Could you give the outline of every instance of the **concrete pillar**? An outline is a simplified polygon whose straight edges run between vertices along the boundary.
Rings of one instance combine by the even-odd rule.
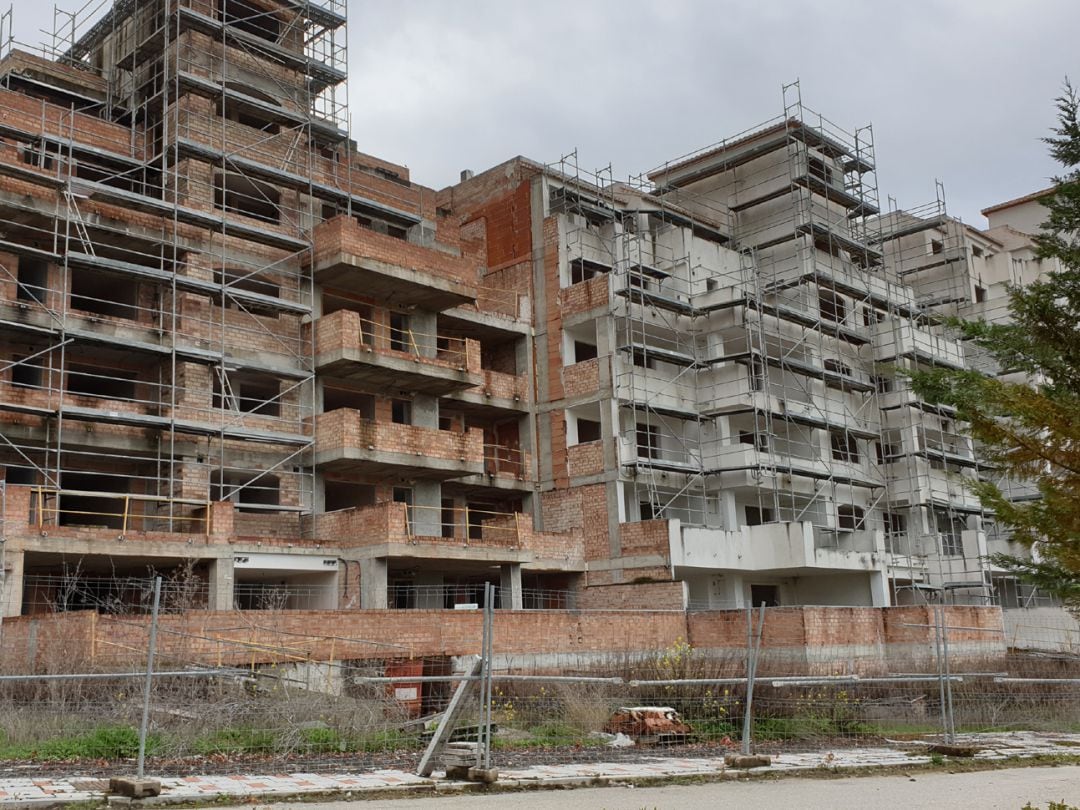
[[[14,617],[20,615],[23,601],[23,578],[24,552],[7,550],[0,556],[4,569],[0,574],[0,617]]]
[[[739,513],[739,509],[736,503],[734,490],[723,490],[719,493],[720,513],[721,526],[726,530],[731,531],[738,529],[743,522]]]
[[[500,571],[500,599],[498,607],[502,609],[519,610],[523,608],[521,573],[521,564],[511,563],[502,565]]]
[[[438,397],[425,394],[418,394],[412,399],[411,412],[413,426],[431,429],[438,429],[439,423],[439,414]]]
[[[891,607],[890,590],[886,573],[883,569],[881,569],[870,572],[870,585],[872,604],[873,607]]]
[[[436,481],[417,481],[413,486],[413,501],[412,518],[413,534],[424,536],[441,536],[442,532],[441,505],[441,484]]]
[[[388,587],[387,583],[388,563],[386,558],[373,558],[360,561],[361,571],[361,609],[386,609],[388,605]]]
[[[225,611],[234,609],[234,561],[232,556],[210,560],[208,575],[209,584],[208,608],[212,610]]]
[[[437,317],[435,313],[420,311],[409,312],[408,323],[420,355],[424,357],[435,357],[437,353],[436,333],[437,329]]]

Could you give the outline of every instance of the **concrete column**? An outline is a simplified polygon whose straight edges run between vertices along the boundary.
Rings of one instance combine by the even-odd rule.
[[[720,518],[722,527],[726,530],[731,531],[738,529],[742,523],[741,516],[739,513],[739,508],[736,503],[734,490],[723,490],[719,493],[720,511]]]
[[[413,486],[413,505],[412,516],[413,534],[427,536],[440,536],[442,532],[441,507],[441,484],[436,481],[417,481]]]
[[[438,429],[439,423],[439,412],[438,397],[426,394],[417,394],[412,400],[412,422],[414,426],[431,429]]]
[[[23,601],[23,580],[24,552],[8,550],[3,553],[2,558],[5,569],[0,576],[0,617],[15,617],[20,615]]]
[[[234,609],[234,561],[232,556],[210,560],[208,576],[209,594],[207,607],[211,610],[225,611]]]
[[[521,610],[523,606],[521,575],[521,564],[511,563],[502,565],[500,571],[500,602],[498,606],[501,609]]]
[[[877,607],[891,607],[890,591],[886,574],[883,569],[870,572],[870,588],[871,592],[872,606]]]
[[[388,566],[386,557],[361,560],[361,581],[360,585],[361,595],[361,609],[386,609],[388,605],[388,586],[387,582]]]
[[[437,314],[423,311],[414,311],[408,314],[408,323],[420,355],[424,357],[435,357],[437,353],[436,333],[437,329]]]

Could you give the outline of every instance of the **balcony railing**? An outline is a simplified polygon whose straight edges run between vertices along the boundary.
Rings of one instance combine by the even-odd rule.
[[[316,416],[316,463],[325,464],[341,459],[392,466],[439,469],[445,472],[456,471],[463,476],[483,471],[483,432],[477,428],[461,432],[372,420],[351,409],[339,409]]]
[[[159,531],[210,534],[212,529],[210,501],[126,493],[34,487],[31,491],[31,523],[39,530],[62,526],[105,529],[114,529],[123,535],[131,531]]]

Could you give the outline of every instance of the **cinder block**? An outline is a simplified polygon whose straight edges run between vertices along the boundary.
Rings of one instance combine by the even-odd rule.
[[[766,755],[753,755],[727,754],[725,757],[725,765],[732,768],[745,769],[771,766],[771,757]]]
[[[152,779],[131,777],[112,777],[109,781],[109,793],[137,799],[161,795],[161,782]]]
[[[491,784],[496,782],[498,778],[498,771],[495,769],[489,769],[470,767],[467,771],[467,780],[475,782],[480,782],[486,784]]]

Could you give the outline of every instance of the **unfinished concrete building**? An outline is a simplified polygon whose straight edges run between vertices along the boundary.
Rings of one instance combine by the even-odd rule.
[[[51,60],[6,45],[0,65],[0,358],[0,463],[4,472],[3,613],[126,601],[116,581],[157,571],[193,607],[447,606],[470,600],[492,578],[501,585],[505,607],[521,607],[531,590],[566,591],[582,564],[579,533],[540,536],[522,516],[532,498],[528,321],[521,294],[485,272],[483,237],[440,213],[434,192],[410,182],[407,169],[358,153],[347,132],[345,0],[120,0],[85,28],[75,20],[54,38]]]
[[[515,243],[531,246],[534,304],[540,525],[550,530],[584,526],[589,599],[605,603],[727,608],[748,604],[887,604],[937,599],[981,603],[994,600],[1005,586],[987,564],[987,517],[964,481],[980,474],[974,449],[949,409],[918,400],[898,370],[939,366],[959,368],[977,361],[970,349],[945,333],[939,316],[980,300],[978,259],[988,257],[996,240],[945,216],[943,201],[915,213],[879,211],[871,130],[845,131],[804,107],[791,86],[783,117],[666,165],[629,184],[579,171],[574,155],[549,168],[515,160],[444,192],[446,209],[467,215],[513,194],[516,220],[505,224]]]
[[[897,366],[964,366],[968,350],[941,331],[938,314],[980,300],[971,262],[1003,244],[934,212],[880,212],[871,131],[846,132],[803,107],[793,86],[781,118],[624,183],[579,171],[573,156],[549,167],[520,157],[437,192],[413,183],[406,169],[359,152],[347,133],[345,0],[120,0],[87,28],[73,16],[44,59],[5,44],[0,66],[0,464],[3,471],[3,615],[57,608],[142,609],[122,581],[164,573],[174,606],[212,608],[445,608],[478,602],[485,582],[497,583],[501,608],[723,608],[754,604],[884,605],[935,598],[984,602],[1002,590],[986,564],[986,517],[961,480],[978,473],[974,451],[947,410],[917,400],[894,373]]]

